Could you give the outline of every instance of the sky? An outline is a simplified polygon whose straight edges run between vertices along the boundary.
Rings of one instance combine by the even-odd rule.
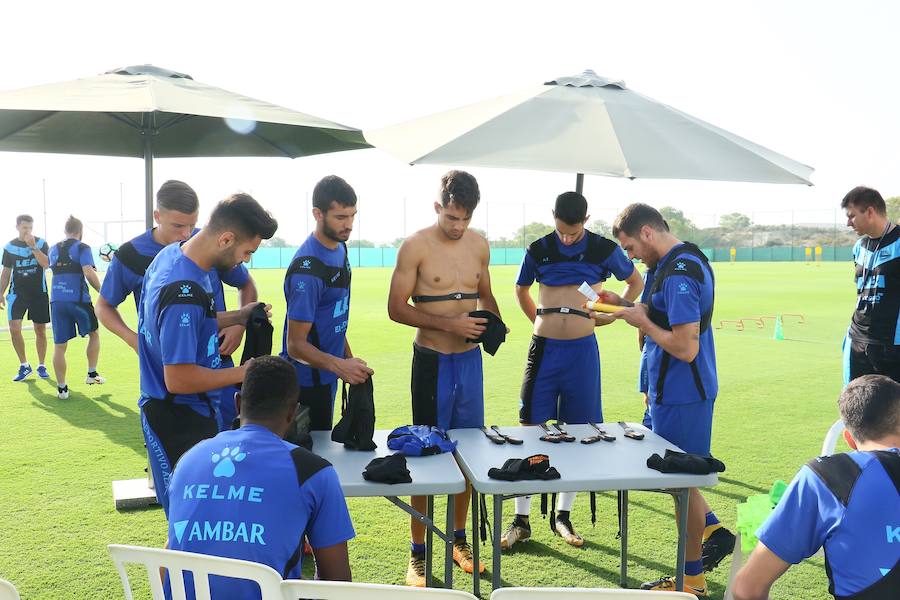
[[[148,63],[189,74],[199,81],[361,129],[376,128],[524,89],[551,79],[591,69],[603,76],[624,80],[627,87],[814,167],[813,186],[623,179],[588,176],[584,185],[592,217],[611,221],[618,210],[633,201],[680,208],[700,226],[713,226],[722,214],[739,211],[762,223],[842,221],[838,203],[850,188],[863,184],[878,188],[885,197],[900,194],[900,129],[896,32],[900,3],[871,1],[578,1],[320,2],[84,2],[8,3],[0,44],[0,91],[96,75],[117,67]],[[188,181],[201,195],[201,225],[216,202],[234,191],[250,192],[280,220],[279,235],[296,245],[312,228],[308,198],[317,179],[334,172],[354,186],[360,199],[355,237],[386,242],[432,223],[440,177],[449,166],[409,166],[376,149],[293,159],[162,159],[155,162],[155,184],[170,178]],[[0,153],[0,220],[13,238],[15,214],[28,211],[36,217],[35,231],[53,241],[62,237],[62,223],[70,211],[87,223],[85,241],[92,244],[129,238],[143,230],[143,165],[140,159]],[[472,223],[492,237],[509,236],[524,222],[547,221],[555,195],[575,187],[573,174],[470,168],[481,184],[482,200]]]

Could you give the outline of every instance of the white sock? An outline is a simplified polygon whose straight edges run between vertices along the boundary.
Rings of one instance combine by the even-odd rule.
[[[58,388],[62,390],[66,388],[67,388],[67,384],[64,382],[58,382]]]
[[[557,502],[556,511],[570,511],[574,503],[576,496],[576,492],[563,492],[558,494],[557,498]]]
[[[517,515],[530,516],[531,500],[531,496],[519,496],[521,497],[516,497],[514,501],[515,505],[515,512]]]
[[[41,362],[38,366],[38,368],[44,367],[45,368],[46,368],[44,364],[42,363]]]
[[[20,366],[25,367],[30,367],[30,363],[28,362],[24,362],[20,364],[22,365]]]
[[[96,372],[96,366],[94,367],[88,367],[88,371],[87,369],[88,374]]]

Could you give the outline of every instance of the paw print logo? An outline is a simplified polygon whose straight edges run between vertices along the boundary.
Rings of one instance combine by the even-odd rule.
[[[188,325],[190,322],[190,317],[189,313],[184,313],[183,312],[180,318],[182,326],[183,325]]]
[[[241,452],[239,446],[232,448],[226,447],[219,453],[214,453],[210,460],[216,465],[213,472],[214,477],[222,477],[229,478],[233,476],[236,470],[235,463],[241,463],[246,457],[246,453]]]
[[[300,282],[297,282],[296,290],[299,292],[304,292],[305,290],[305,283],[302,281],[298,281]]]
[[[686,264],[684,261],[680,261],[676,263],[676,270],[685,270],[686,268]]]
[[[302,268],[307,269],[309,269],[311,265],[311,261],[307,259],[302,261]]]
[[[181,287],[181,293],[184,294],[190,294],[191,290],[191,288],[188,284],[183,284]]]
[[[679,291],[679,293],[687,293],[688,291],[688,285],[685,283],[680,283],[678,287]]]

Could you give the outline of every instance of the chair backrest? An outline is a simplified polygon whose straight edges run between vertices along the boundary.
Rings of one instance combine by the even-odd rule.
[[[121,578],[126,600],[133,600],[131,586],[125,568],[125,564],[141,564],[145,566],[153,600],[164,600],[163,585],[160,575],[160,568],[166,568],[170,576],[172,592],[172,600],[186,600],[184,580],[184,572],[189,570],[193,575],[196,600],[210,600],[209,575],[217,575],[253,581],[259,585],[262,600],[282,600],[280,586],[282,579],[277,572],[268,566],[252,562],[173,550],[117,545],[108,545],[109,551]]]
[[[820,456],[830,456],[834,453],[837,442],[840,438],[842,433],[845,428],[842,420],[839,420],[832,425],[826,435],[821,449]]]
[[[20,597],[14,585],[10,582],[4,579],[0,579],[0,600],[20,600]]]
[[[300,580],[284,580],[281,585],[284,600],[296,600],[300,598],[314,600],[392,600],[396,598],[413,600],[420,597],[426,600],[475,600],[475,596],[462,591],[450,590],[439,588],[420,588],[390,585],[347,582]]]
[[[673,600],[697,600],[695,595],[683,592],[654,591],[623,589],[562,588],[521,588],[511,587],[494,590],[491,595],[489,600],[548,600],[560,598],[576,598],[580,600],[637,600],[653,598]]]

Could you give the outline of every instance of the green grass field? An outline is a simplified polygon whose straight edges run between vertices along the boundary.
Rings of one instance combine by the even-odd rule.
[[[25,383],[12,384],[16,358],[6,333],[0,339],[0,538],[0,577],[14,581],[25,600],[51,598],[122,598],[121,585],[105,548],[110,542],[161,547],[166,539],[166,523],[161,509],[115,512],[110,481],[142,476],[146,462],[136,402],[138,395],[137,358],[126,345],[104,330],[100,369],[108,384],[90,388],[78,382],[86,367],[82,340],[69,344],[71,399],[57,400],[53,383],[31,378]],[[848,264],[825,263],[819,266],[796,263],[717,263],[716,321],[796,312],[805,316],[805,324],[785,319],[785,341],[773,341],[771,320],[760,330],[751,323],[740,333],[731,325],[715,332],[720,386],[713,436],[713,453],[728,465],[717,486],[706,491],[706,498],[725,524],[733,527],[737,504],[748,495],[766,492],[775,479],[790,479],[802,463],[818,453],[824,434],[837,417],[836,399],[841,387],[840,344],[855,298]],[[535,513],[533,540],[502,558],[505,585],[617,587],[619,564],[614,494],[599,496],[597,528],[591,529],[586,493],[573,508],[573,522],[587,540],[582,550],[566,546]],[[413,330],[390,322],[386,310],[389,269],[356,269],[354,276],[349,338],[355,352],[375,369],[377,428],[390,428],[410,422],[409,375]],[[356,581],[402,584],[408,556],[408,518],[384,499],[350,499],[349,505],[358,536],[350,544],[351,564]],[[531,328],[513,300],[514,267],[492,268],[494,290],[512,334],[495,357],[484,355],[486,418],[490,424],[511,425],[517,422],[518,396]],[[670,499],[659,494],[631,494],[629,577],[631,586],[673,571],[676,537]],[[640,420],[644,406],[636,390],[638,359],[634,330],[621,322],[598,330],[602,364],[603,406],[607,421]],[[774,587],[772,598],[828,599],[823,560],[813,558],[794,568]],[[263,299],[273,303],[276,332],[280,335],[284,314],[281,271],[254,271]],[[726,559],[708,579],[712,598],[722,598],[730,564]],[[471,578],[457,570],[455,587],[471,591]],[[482,595],[490,593],[489,571],[482,579]],[[490,546],[484,545],[481,556],[490,565]],[[30,360],[35,364],[33,341],[28,340]],[[507,502],[504,527],[513,511]]]

